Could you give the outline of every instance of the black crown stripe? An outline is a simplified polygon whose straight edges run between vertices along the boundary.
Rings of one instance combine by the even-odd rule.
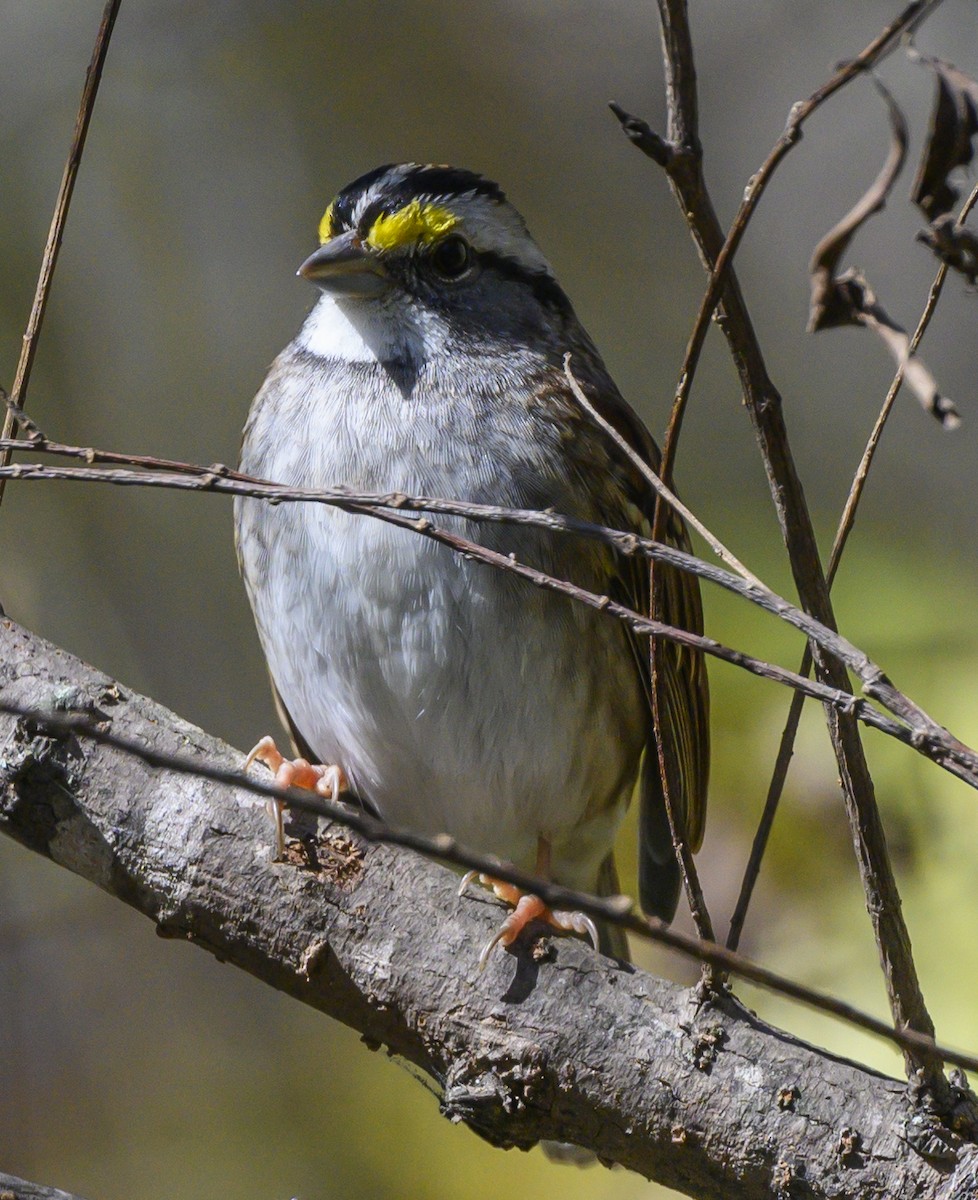
[[[481,195],[496,203],[502,203],[506,197],[498,184],[476,173],[448,166],[412,164],[386,164],[364,174],[340,191],[333,202],[334,221],[336,230],[350,229],[354,210],[367,191],[375,190],[379,195],[361,216],[361,233],[368,232],[377,217],[386,212],[395,212],[418,196],[431,196],[449,199],[455,196],[474,194]]]

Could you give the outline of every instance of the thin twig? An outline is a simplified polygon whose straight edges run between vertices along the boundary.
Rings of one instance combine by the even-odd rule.
[[[14,433],[13,424],[18,425],[21,433],[25,434],[32,450],[42,450],[47,439],[37,424],[11,397],[4,387],[0,386],[0,401],[6,409],[4,424],[5,429],[8,420],[11,424],[10,434]],[[13,450],[20,447],[6,445],[6,442],[16,440],[5,435],[0,440],[4,447],[0,454],[0,465],[8,465]],[[0,479],[0,489],[4,481]]]
[[[804,124],[824,102],[890,53],[905,32],[922,21],[942,0],[914,0],[854,58],[845,63],[806,100],[793,105],[783,132],[756,173],[751,176],[738,211],[712,264],[709,281],[688,342],[663,448],[663,477],[669,480],[687,402],[710,321],[720,299],[730,265],[756,208],[773,174],[781,162],[801,139]]]
[[[430,520],[407,515],[395,509],[450,512],[476,520],[515,520],[559,530],[586,532],[586,523],[551,514],[400,496],[309,491],[209,473],[195,474],[19,464],[0,470],[0,475],[26,482],[41,482],[55,479],[126,486],[145,486],[196,492],[214,492],[277,501],[323,503],[389,523],[445,545],[460,554],[521,577],[538,586],[554,591],[625,622],[641,635],[667,638],[788,686],[801,686],[815,699],[863,714],[863,719],[911,745],[919,741],[916,731],[888,718],[849,690],[831,689],[724,646],[710,638],[651,619],[602,594],[592,592],[518,561],[514,556],[495,551],[433,524]],[[670,546],[594,525],[595,535],[619,547],[623,555],[640,553],[721,583],[740,595],[754,595],[753,589],[733,575]],[[973,758],[974,786],[978,787],[978,752],[964,750]],[[824,634],[832,643],[844,641],[827,629]],[[758,603],[769,608],[769,600],[758,592]],[[797,609],[803,626],[811,621]],[[956,753],[948,743],[949,757]],[[969,765],[959,756],[959,766]],[[809,636],[821,636],[815,629]]]
[[[7,440],[14,433],[15,423],[24,426],[24,407],[39,336],[47,304],[75,182],[83,151],[112,32],[121,0],[107,0],[97,34],[90,64],[87,71],[74,131],[44,251],[33,303],[23,341],[14,381],[2,427],[2,437]],[[0,467],[10,463],[10,450],[0,450]],[[5,481],[0,477],[0,503],[2,503]],[[25,428],[29,433],[38,429],[32,423]]]
[[[323,503],[390,523],[450,547],[458,553],[512,573],[626,622],[639,634],[662,637],[704,652],[790,687],[801,687],[808,695],[897,738],[973,786],[978,786],[978,753],[949,733],[892,684],[881,668],[851,642],[767,588],[754,586],[721,568],[664,543],[548,511],[510,509],[497,506],[393,493],[356,493],[344,488],[318,490],[284,487],[232,471],[221,465],[176,464],[162,471],[85,467],[58,467],[33,462],[0,468],[0,476],[27,482],[61,480],[239,495],[274,501]],[[862,691],[900,719],[892,721],[844,687],[806,680],[795,673],[729,649],[710,638],[652,620],[603,595],[590,592],[521,563],[514,558],[433,525],[428,519],[407,517],[402,511],[442,513],[474,520],[529,525],[600,540],[625,556],[638,554],[712,582],[779,617],[840,658],[862,681]],[[103,452],[72,447],[81,457],[99,457]],[[25,443],[12,442],[12,449],[26,449]],[[138,456],[140,463],[156,462],[147,456]],[[45,443],[45,449],[51,453],[55,443]],[[116,461],[127,456],[105,455]]]
[[[635,467],[659,496],[694,529],[701,535],[716,555],[744,580],[760,588],[766,588],[762,581],[741,562],[678,497],[663,481],[662,477],[633,448],[613,425],[605,419],[590,402],[573,374],[571,363],[572,354],[568,353],[564,358],[565,377],[578,403]]]
[[[755,835],[726,940],[727,947],[732,950],[738,949],[744,924],[785,783],[804,703],[804,694],[796,691],[791,701],[763,811]],[[903,367],[895,373],[855,473],[834,540],[827,570],[827,584],[832,586],[846,545],[854,524],[858,508],[882,434],[903,381]],[[941,263],[929,290],[928,298],[910,343],[908,356],[915,353],[931,320],[942,291],[948,270],[947,264]],[[957,227],[963,227],[978,198],[977,184],[963,205],[956,222]],[[798,673],[807,677],[811,668],[811,650],[807,645]]]
[[[682,955],[736,975],[760,987],[791,998],[887,1040],[906,1051],[949,1062],[969,1070],[978,1070],[978,1056],[949,1049],[914,1031],[895,1028],[846,1003],[773,972],[714,943],[704,942],[636,912],[632,900],[626,896],[598,897],[540,879],[492,856],[476,853],[444,835],[429,837],[388,825],[359,808],[325,799],[309,791],[282,789],[248,775],[192,759],[160,752],[142,743],[113,734],[86,715],[44,712],[0,700],[0,710],[36,725],[36,733],[53,737],[80,736],[130,755],[155,768],[206,779],[268,799],[281,800],[289,807],[328,819],[349,828],[368,840],[403,847],[461,868],[487,874],[539,896],[549,907],[577,910],[673,950]]]
[[[852,63],[848,64],[806,102],[794,108],[784,134],[750,184],[734,225],[725,236],[704,182],[696,124],[696,90],[691,37],[685,0],[659,0],[666,60],[670,129],[680,130],[683,141],[674,144],[665,170],[712,280],[699,315],[681,376],[674,413],[678,430],[706,326],[718,301],[722,299],[718,317],[743,387],[745,403],[755,431],[801,604],[829,628],[836,624],[803,487],[790,448],[779,394],[770,377],[731,259],[772,172],[800,135],[803,121],[834,92],[888,50],[907,24],[935,8],[936,0],[912,4]],[[873,786],[857,724],[851,715],[826,705],[826,717],[869,912],[881,959],[894,1022],[933,1037],[933,1024],[922,996]],[[819,680],[844,691],[848,675],[841,659],[816,644],[812,650]],[[907,1066],[942,1105],[949,1103],[946,1081],[934,1064],[908,1056]],[[626,132],[642,146],[632,123],[622,121]]]

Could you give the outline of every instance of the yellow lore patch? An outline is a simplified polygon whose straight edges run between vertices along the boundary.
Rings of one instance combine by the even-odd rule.
[[[386,251],[412,245],[427,245],[446,234],[457,224],[459,219],[451,210],[431,203],[423,204],[415,199],[396,212],[378,217],[366,238],[367,243],[376,251]]]
[[[334,204],[331,203],[324,214],[319,225],[318,233],[320,244],[324,244],[333,237],[333,226]]]

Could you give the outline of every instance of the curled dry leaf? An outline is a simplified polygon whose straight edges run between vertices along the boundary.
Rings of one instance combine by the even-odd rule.
[[[937,85],[936,99],[923,155],[910,197],[932,223],[932,230],[936,218],[951,210],[958,198],[960,189],[949,181],[949,176],[956,168],[968,166],[974,154],[974,139],[978,132],[978,84],[954,65],[941,59],[926,56],[911,48],[908,52],[912,58],[934,72]]]
[[[905,159],[908,135],[905,119],[892,97],[879,81],[873,80],[887,105],[890,125],[890,149],[885,164],[869,188],[848,213],[823,237],[814,250],[810,266],[811,298],[808,331],[813,332],[835,326],[863,323],[853,318],[851,297],[836,274],[839,263],[854,235],[870,216],[882,209]]]
[[[973,285],[978,281],[978,236],[958,223],[950,212],[935,218],[928,227],[918,233],[917,239],[927,245],[944,264],[961,274]]]
[[[848,325],[856,325],[871,329],[879,336],[902,372],[904,380],[913,391],[924,408],[939,420],[944,428],[953,429],[960,425],[960,418],[952,402],[939,392],[935,379],[921,359],[911,352],[911,337],[882,307],[863,274],[854,270],[836,275],[839,262],[859,228],[875,213],[882,209],[905,159],[907,140],[906,123],[897,105],[882,84],[873,80],[887,105],[890,123],[890,146],[886,162],[871,186],[853,207],[821,240],[813,253],[810,267],[811,293],[808,332]]]
[[[902,372],[904,381],[916,395],[923,408],[938,420],[945,429],[954,430],[961,424],[960,416],[951,400],[940,393],[935,378],[922,360],[911,352],[911,337],[905,329],[892,319],[880,304],[864,276],[856,271],[848,271],[834,281],[838,307],[847,306],[849,319],[836,323],[861,325],[872,330],[879,336]]]

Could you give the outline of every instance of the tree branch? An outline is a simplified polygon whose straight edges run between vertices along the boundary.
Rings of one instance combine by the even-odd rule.
[[[408,496],[402,493],[355,493],[346,488],[314,489],[290,488],[234,472],[217,463],[209,467],[62,445],[45,441],[29,444],[35,450],[99,461],[128,462],[147,468],[136,470],[46,466],[37,462],[0,468],[0,478],[13,478],[23,483],[63,480],[253,496],[264,500],[328,504],[392,524],[447,546],[459,553],[600,610],[630,625],[636,632],[690,646],[766,678],[797,689],[900,740],[972,786],[978,788],[978,754],[939,724],[891,682],[881,668],[851,642],[759,583],[751,583],[669,545],[546,510],[521,510],[449,499]],[[651,619],[619,603],[556,578],[422,518],[407,518],[406,511],[457,515],[471,520],[521,524],[597,539],[625,556],[642,555],[721,586],[789,623],[835,655],[861,679],[862,691],[900,719],[893,721],[851,693],[847,680],[842,687],[831,687],[721,645],[713,640]],[[0,441],[0,448],[24,449],[28,443]]]
[[[164,936],[185,938],[360,1031],[368,1043],[401,1054],[437,1082],[443,1111],[497,1145],[527,1147],[544,1138],[574,1142],[695,1197],[767,1197],[796,1179],[802,1196],[944,1195],[940,1188],[978,1180],[978,1149],[908,1103],[903,1085],[815,1050],[759,1021],[727,996],[701,1008],[692,993],[595,955],[569,938],[520,956],[500,955],[480,975],[475,951],[499,919],[498,905],[487,897],[456,898],[457,876],[411,853],[366,842],[339,825],[292,817],[304,834],[286,862],[272,864],[261,850],[263,815],[246,793],[197,777],[154,770],[131,756],[70,737],[54,738],[11,717],[0,717],[0,828],[145,913]],[[0,622],[0,684],[6,696],[35,708],[83,709],[149,749],[239,766],[239,754],[143,697],[125,694],[113,681],[9,622]],[[970,1102],[961,1092],[962,1120]]]
[[[248,773],[184,754],[171,754],[113,732],[102,712],[68,710],[80,694],[71,690],[57,709],[41,710],[9,700],[0,689],[0,713],[20,719],[30,738],[50,738],[59,743],[75,737],[128,754],[153,768],[206,780],[280,803],[286,808],[333,821],[370,841],[414,851],[427,858],[513,885],[520,891],[538,896],[550,908],[577,911],[674,951],[690,959],[836,1017],[860,1030],[879,1036],[908,1051],[967,1070],[978,1071],[978,1056],[942,1045],[911,1030],[896,1028],[840,999],[787,978],[711,940],[693,937],[651,916],[641,915],[628,895],[596,896],[539,877],[495,856],[470,849],[446,834],[429,835],[390,825],[354,804],[338,801],[301,789],[284,789]]]
[[[706,322],[718,300],[717,320],[727,340],[755,432],[802,607],[830,629],[837,627],[803,487],[789,445],[780,396],[769,374],[731,259],[765,184],[783,156],[800,135],[801,124],[824,100],[892,46],[900,30],[936,6],[933,2],[912,4],[860,56],[793,112],[787,130],[754,179],[729,235],[724,235],[705,182],[697,130],[696,91],[693,48],[685,0],[658,0],[662,25],[671,150],[663,166],[711,280],[684,365],[664,452],[663,477],[668,484],[675,443],[697,356],[694,339],[705,337]],[[855,718],[850,714],[826,705],[826,721],[838,764],[841,788],[895,1023],[932,1036],[935,1030],[920,987],[872,782]],[[812,650],[818,680],[844,690],[848,674],[842,660],[813,641]],[[940,1094],[946,1090],[939,1069],[910,1055],[907,1069]],[[634,140],[635,121],[617,111],[627,134]]]
[[[23,411],[28,386],[76,179],[82,156],[108,48],[121,0],[107,0],[97,34],[91,60],[87,71],[78,113],[43,256],[34,299],[23,340],[10,400],[0,430],[0,437],[9,438],[18,424],[26,433],[36,428]],[[0,466],[10,462],[10,450],[0,450]],[[3,497],[5,480],[0,476],[0,504]]]
[[[81,1198],[63,1191],[57,1188],[34,1183],[0,1172],[0,1200],[81,1200]]]

